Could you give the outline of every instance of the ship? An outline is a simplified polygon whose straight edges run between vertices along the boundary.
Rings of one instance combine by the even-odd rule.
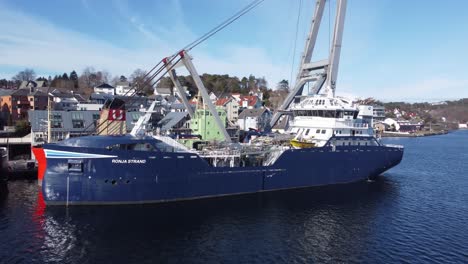
[[[184,65],[194,80],[207,111],[214,119],[225,140],[197,144],[199,148],[187,146],[173,138],[150,129],[148,125],[155,102],[138,121],[130,134],[122,135],[96,135],[71,138],[55,143],[48,143],[32,149],[38,162],[38,177],[46,205],[85,205],[154,203],[208,198],[349,183],[372,179],[400,163],[405,149],[401,146],[384,144],[374,136],[372,125],[372,106],[356,105],[349,100],[335,96],[335,89],[346,1],[338,0],[333,44],[329,60],[312,63],[310,59],[326,0],[318,0],[312,25],[295,86],[271,121],[272,128],[279,119],[286,117],[291,120],[290,128],[283,134],[273,134],[257,137],[247,143],[233,142],[226,130],[193,64],[187,50],[182,50],[175,55],[161,60],[180,95],[186,92],[177,80],[174,65]],[[120,114],[121,105],[109,103],[103,111],[107,126],[123,121],[125,117]],[[181,97],[190,116],[195,115],[186,98]],[[306,82],[312,82],[312,91],[303,95]]]

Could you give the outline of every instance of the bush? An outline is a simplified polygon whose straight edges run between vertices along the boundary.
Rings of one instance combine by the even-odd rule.
[[[15,135],[19,137],[24,136],[30,133],[31,129],[29,122],[25,120],[20,120],[16,122],[15,129]]]

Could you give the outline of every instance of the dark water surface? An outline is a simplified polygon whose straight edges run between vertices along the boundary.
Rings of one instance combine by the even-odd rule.
[[[15,181],[8,183],[8,194],[4,187],[0,187],[0,263],[39,263],[46,262],[69,263],[320,263],[328,262],[406,263],[468,263],[468,131],[458,131],[447,135],[419,138],[386,139],[386,143],[401,144],[406,147],[403,162],[373,183],[363,182],[356,184],[226,198],[154,205],[130,206],[56,207],[45,208],[38,200],[38,189],[35,182]]]

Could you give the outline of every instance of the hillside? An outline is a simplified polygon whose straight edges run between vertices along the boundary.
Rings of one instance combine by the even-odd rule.
[[[394,110],[397,108],[404,118],[408,119],[417,117],[423,120],[428,121],[440,121],[445,118],[446,122],[459,122],[464,123],[468,122],[468,98],[458,100],[454,101],[446,101],[435,103],[409,103],[401,102],[379,103],[386,107],[386,113],[390,118],[395,116]]]

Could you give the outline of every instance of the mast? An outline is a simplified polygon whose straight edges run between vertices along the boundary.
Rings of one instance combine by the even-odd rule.
[[[49,87],[47,91],[48,105],[47,110],[48,108],[47,117],[48,115],[47,128],[47,143],[51,143],[52,136],[51,133],[51,98],[50,100],[51,96],[49,93],[50,85],[49,83]]]

